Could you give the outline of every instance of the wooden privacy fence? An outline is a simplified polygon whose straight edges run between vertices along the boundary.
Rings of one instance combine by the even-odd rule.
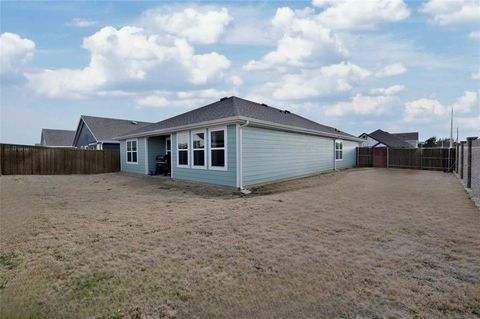
[[[0,171],[2,175],[27,175],[32,174],[45,175],[68,174],[91,174],[115,172],[120,171],[120,158],[118,150],[87,150],[56,148],[50,148],[35,146],[31,146],[7,144],[0,144]]]
[[[360,147],[357,150],[358,167],[377,167],[400,168],[435,170],[445,170],[452,171],[455,167],[455,148],[424,148],[412,149],[390,148],[381,147],[377,148]]]

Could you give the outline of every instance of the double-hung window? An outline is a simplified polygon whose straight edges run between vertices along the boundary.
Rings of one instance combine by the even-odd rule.
[[[227,139],[226,128],[216,129],[214,128],[209,130],[209,148],[210,152],[209,161],[209,168],[212,169],[226,170],[226,144]]]
[[[188,167],[189,165],[189,136],[188,132],[177,133],[177,166],[182,167]]]
[[[341,142],[335,142],[335,159],[338,160],[343,160],[343,143]]]
[[[195,131],[192,131],[191,135],[192,145],[192,159],[193,165],[192,163],[193,168],[205,168],[206,166],[206,160],[205,143],[206,131],[204,130],[199,130]]]
[[[127,140],[126,143],[126,150],[127,160],[126,162],[130,164],[137,164],[138,162],[137,140]]]

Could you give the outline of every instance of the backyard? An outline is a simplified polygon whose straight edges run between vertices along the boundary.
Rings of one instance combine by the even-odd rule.
[[[453,174],[431,171],[363,168],[331,173],[258,188],[250,195],[244,196],[227,189],[176,182],[163,178],[152,178],[119,174],[44,176],[1,176],[0,317],[5,318],[207,318],[216,317],[239,318],[480,318],[480,213]]]

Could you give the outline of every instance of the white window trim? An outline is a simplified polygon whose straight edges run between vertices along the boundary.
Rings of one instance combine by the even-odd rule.
[[[171,150],[170,156],[171,166],[170,174],[170,178],[173,179],[174,177],[174,173],[175,169],[174,168],[175,166],[173,164],[173,155],[174,155]],[[172,149],[173,134],[171,133],[169,136],[169,138],[171,142],[170,146],[171,146]]]
[[[227,171],[228,169],[228,145],[227,140],[228,142],[227,131],[227,126],[222,126],[220,127],[212,127],[208,129],[208,167],[210,170],[214,170]],[[223,130],[224,132],[224,147],[222,148],[212,148],[211,145],[211,132],[216,131],[220,131]],[[211,151],[216,149],[224,149],[224,167],[212,166],[211,159],[212,159],[211,152]]]
[[[207,167],[207,148],[208,150],[207,143],[208,142],[207,135],[207,130],[205,129],[200,129],[196,130],[192,130],[190,133],[191,147],[191,157],[190,155],[191,161],[191,168],[196,169],[206,169]],[[194,149],[193,142],[193,138],[196,133],[203,133],[204,135],[204,148],[202,149]],[[196,150],[203,150],[204,152],[204,165],[194,165],[194,151]]]
[[[190,140],[190,136],[189,131],[184,131],[176,133],[176,159],[177,157],[176,163],[177,161],[176,166],[180,168],[190,168],[190,162],[191,164],[190,155],[191,145]],[[182,135],[186,135],[187,137],[187,158],[188,164],[186,165],[179,164],[179,147],[178,149],[179,143],[179,136]],[[181,151],[186,151],[184,150],[183,150]]]
[[[127,139],[125,145],[126,162],[127,164],[138,165],[138,159],[139,161],[138,154],[138,139]],[[136,162],[130,161],[129,163],[128,158],[128,142],[132,142],[135,141],[136,143],[136,149],[135,153],[137,153],[137,160]],[[132,153],[133,155],[133,151],[129,151]],[[133,156],[132,154],[132,158],[133,160]]]
[[[335,161],[343,161],[343,141],[335,141]],[[336,155],[337,153],[337,143],[341,145],[341,148],[339,149],[341,154],[341,158],[339,159],[338,160]]]

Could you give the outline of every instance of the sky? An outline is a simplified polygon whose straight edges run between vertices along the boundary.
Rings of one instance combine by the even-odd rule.
[[[450,133],[450,112],[454,111],[454,131],[458,126],[460,138],[480,135],[480,0],[426,0],[422,1],[384,0],[315,0],[311,1],[256,1],[130,2],[126,1],[26,2],[0,1],[0,26],[1,88],[0,95],[0,141],[5,143],[32,144],[40,142],[41,128],[76,130],[80,115],[87,115],[156,122],[232,95],[284,109],[355,135],[380,129],[392,132],[419,131],[421,141],[433,136],[448,137]]]

